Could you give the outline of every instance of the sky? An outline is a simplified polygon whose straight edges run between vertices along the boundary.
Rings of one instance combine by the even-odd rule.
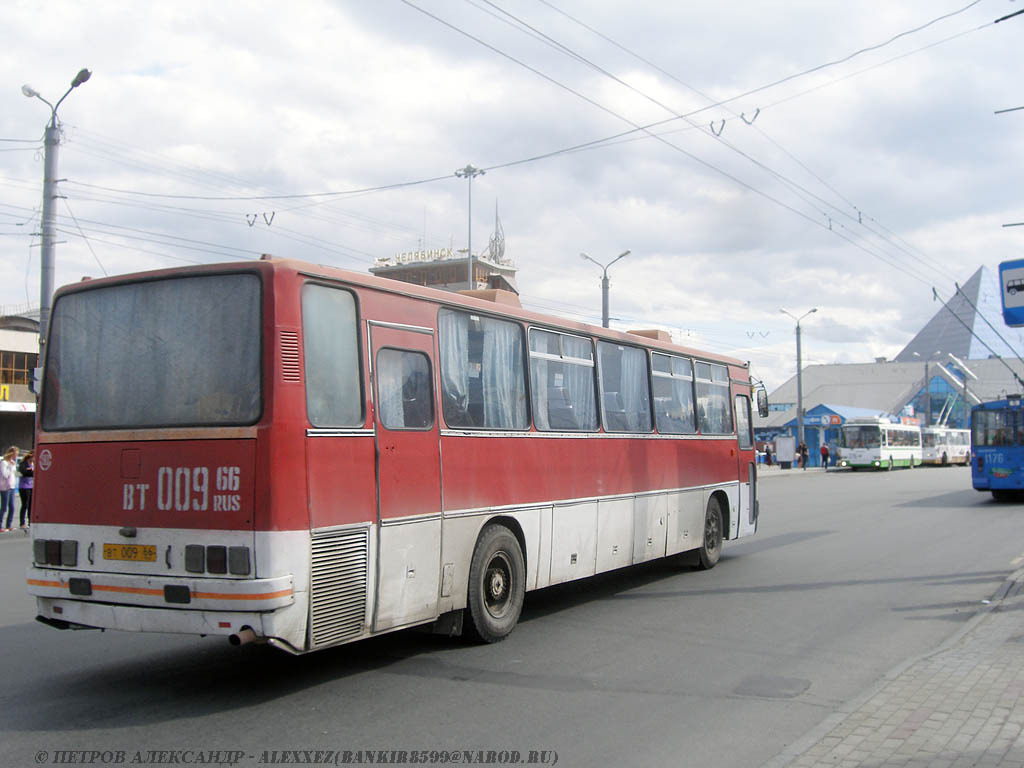
[[[472,182],[473,251],[485,249],[498,210],[524,307],[599,325],[602,271],[579,253],[605,264],[627,249],[632,253],[609,268],[612,327],[667,329],[678,343],[741,358],[772,391],[795,373],[794,317],[818,309],[801,322],[803,364],[856,363],[894,357],[941,307],[932,291],[947,299],[980,267],[1024,257],[1024,227],[1003,226],[1024,221],[1024,110],[996,113],[1024,105],[1024,15],[992,22],[1024,8],[1011,0],[863,0],[857,3],[633,0],[298,0],[294,3],[181,1],[173,3],[49,2],[44,23],[35,2],[7,0],[0,12],[0,308],[11,313],[39,304],[39,240],[43,166],[42,136],[51,108],[20,90],[27,83],[54,104],[83,66],[93,75],[61,103],[55,283],[176,266],[253,259],[264,253],[366,272],[376,259],[423,248],[466,248],[469,186],[453,172],[469,164],[487,171]]]

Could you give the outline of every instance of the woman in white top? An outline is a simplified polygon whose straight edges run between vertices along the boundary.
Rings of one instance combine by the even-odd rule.
[[[17,467],[18,447],[11,446],[6,450],[0,463],[0,533],[10,531],[13,520],[14,508],[17,485]]]

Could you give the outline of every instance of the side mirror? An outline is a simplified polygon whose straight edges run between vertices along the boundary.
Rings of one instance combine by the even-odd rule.
[[[757,407],[758,413],[761,418],[767,418],[769,414],[768,405],[768,396],[766,390],[760,387],[756,392]]]

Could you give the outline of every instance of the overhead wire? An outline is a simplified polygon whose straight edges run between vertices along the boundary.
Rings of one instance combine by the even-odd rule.
[[[834,232],[824,224],[809,215],[688,151],[649,130],[650,124],[643,126],[620,114],[511,55],[461,28],[418,6],[410,0],[399,0],[404,4],[430,18],[535,74],[603,111],[633,126],[634,129],[644,131],[652,138],[682,154],[733,182],[789,211],[815,225]],[[929,285],[929,281],[923,277],[912,272],[905,267],[888,259],[851,238],[839,235],[844,240],[924,285]],[[674,117],[654,124],[661,124],[680,118]],[[491,170],[488,166],[483,170]]]
[[[75,225],[104,275],[108,276],[107,270],[103,265],[95,251],[88,237],[83,232],[81,227],[71,208],[66,196],[60,195]]]
[[[686,88],[707,101],[714,102],[712,98],[697,88],[684,81],[669,71],[595,28],[556,6],[548,0],[537,0],[541,3],[596,36]],[[863,217],[861,209],[838,190],[790,152],[752,120],[748,122],[744,115],[738,115],[730,109],[731,113],[736,117],[740,117],[747,125],[751,127],[782,152],[811,176],[839,198],[858,214],[857,219],[859,224],[881,238],[886,239],[863,224]],[[841,60],[816,67],[804,73],[822,70],[820,69],[850,60],[856,56],[868,51],[877,50],[888,45],[896,40],[926,28],[937,22],[962,13],[981,1],[976,1],[954,12],[933,19],[927,23],[894,36],[882,43],[855,52]],[[912,253],[898,246],[897,248],[952,281],[953,277],[936,266],[923,261]],[[820,197],[812,193],[808,190],[804,190],[824,204],[828,205],[852,220],[852,216]],[[771,173],[777,175],[785,183],[795,183],[766,166],[762,166]],[[714,137],[736,151],[740,151],[724,140],[720,134],[716,134],[712,131]],[[968,31],[977,31],[980,27]],[[753,162],[758,162],[752,158],[748,158]],[[800,75],[793,75],[790,79]],[[690,120],[687,115],[684,119]],[[876,64],[871,67],[880,66]]]
[[[387,185],[380,187],[370,187],[360,190],[351,190],[343,192],[332,192],[297,195],[236,196],[224,197],[202,196],[152,195],[156,197],[161,197],[179,199],[212,200],[216,199],[225,200],[277,200],[311,198],[333,195],[351,195],[397,188],[452,178],[453,173],[428,179],[393,185]],[[579,151],[585,148],[597,145],[601,142],[587,142],[589,143],[564,150],[561,152],[572,151]],[[111,191],[126,194],[141,194],[131,190],[115,190],[111,188],[104,188],[93,185],[84,185],[96,189],[107,189]],[[643,128],[635,128],[617,136],[623,137]],[[859,245],[857,246],[873,255],[877,255]],[[807,218],[803,213],[790,209]],[[789,207],[783,203],[783,207]],[[832,62],[824,67],[836,62]],[[684,150],[680,150],[687,154]]]

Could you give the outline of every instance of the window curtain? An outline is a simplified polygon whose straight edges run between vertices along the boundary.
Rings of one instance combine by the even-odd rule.
[[[525,394],[525,384],[522,367],[522,336],[519,327],[510,323],[488,320],[484,320],[483,326],[484,334],[482,370],[482,380],[484,399],[484,427],[503,429],[521,429],[527,427],[527,416]]]
[[[647,383],[647,366],[646,355],[642,350],[631,348],[624,348],[620,356],[621,381],[619,387],[627,417],[629,432],[647,432],[651,430],[649,389]]]
[[[468,340],[469,316],[465,314],[441,309],[439,320],[443,406],[446,422],[451,426],[468,426]]]

